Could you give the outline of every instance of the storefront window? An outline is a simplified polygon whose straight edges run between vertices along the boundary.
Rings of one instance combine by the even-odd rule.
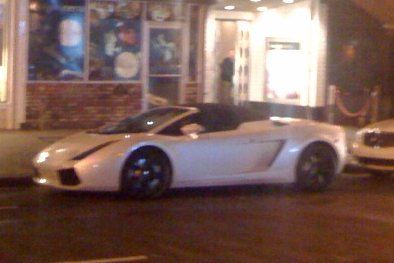
[[[84,73],[84,53],[85,43],[84,39],[85,9],[85,0],[31,0],[29,6],[30,21],[29,52],[29,71],[28,80],[62,80],[66,81],[73,80],[82,80]]]
[[[198,54],[198,44],[200,43],[199,39],[200,35],[199,28],[199,6],[191,6],[190,15],[190,28],[189,49],[189,80],[195,82],[193,81],[197,81],[197,70],[198,64],[197,66],[198,60],[197,62]]]
[[[3,40],[4,34],[4,26],[5,18],[4,20],[5,11],[5,7],[4,0],[1,0],[0,3],[0,66],[3,66],[3,54],[4,38]]]
[[[90,19],[90,35],[89,52],[90,56],[89,67],[89,80],[140,80],[141,74],[141,53],[142,7],[142,3],[138,2],[113,0],[92,0],[90,3],[89,15]]]
[[[169,21],[180,21],[184,20],[184,16],[183,5],[179,4],[174,4],[154,3],[150,3],[148,6],[148,21],[164,22],[164,21],[168,22]]]
[[[29,33],[28,78],[30,82],[41,81],[108,82],[137,82],[142,84],[148,103],[153,106],[177,103],[183,98],[181,83],[192,82],[197,82],[199,41],[201,35],[200,24],[200,14],[202,10],[199,5],[178,3],[138,1],[130,0],[29,0]],[[144,47],[142,41],[147,42]],[[188,76],[182,75],[188,72]],[[181,58],[186,55],[185,60]]]
[[[6,100],[6,90],[7,92],[6,85],[7,76],[6,59],[6,43],[5,36],[6,24],[5,26],[6,21],[5,17],[6,13],[6,4],[5,0],[0,0],[0,102],[5,102]]]

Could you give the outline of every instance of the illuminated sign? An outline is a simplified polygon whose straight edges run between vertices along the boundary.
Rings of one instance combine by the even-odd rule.
[[[301,51],[301,46],[300,42],[294,42],[277,39],[268,39],[266,53],[266,62],[265,67],[266,71],[266,75],[265,98],[271,100],[280,100],[292,102],[297,102],[300,98],[300,92],[306,86],[305,69],[305,60]]]

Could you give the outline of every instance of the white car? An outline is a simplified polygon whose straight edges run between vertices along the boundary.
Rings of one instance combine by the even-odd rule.
[[[40,152],[32,161],[38,173],[34,179],[37,183],[67,190],[100,191],[121,191],[139,198],[153,198],[161,196],[165,191],[171,188],[276,183],[295,183],[300,189],[318,191],[325,189],[336,175],[343,169],[347,153],[344,130],[340,127],[312,121],[287,118],[264,118],[243,107],[218,104],[194,104],[196,105],[173,106],[154,109],[124,120],[114,125],[72,135],[57,142]]]
[[[368,170],[372,174],[377,176],[386,175],[391,175],[394,171],[394,119],[391,119],[371,124],[357,131],[352,147],[352,153],[357,163]]]

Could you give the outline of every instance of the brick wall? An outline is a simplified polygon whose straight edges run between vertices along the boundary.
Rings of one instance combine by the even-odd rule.
[[[187,84],[186,87],[186,103],[194,103],[199,101],[199,99],[201,92],[199,89],[199,85],[196,83],[192,84]]]
[[[21,127],[25,129],[86,129],[98,127],[105,124],[118,121],[124,118],[139,112],[142,110],[142,84],[83,84],[61,83],[28,83],[26,92],[27,96],[26,121]],[[186,103],[192,103],[197,102],[200,92],[198,83],[186,85]]]
[[[28,83],[26,92],[27,96],[26,118],[26,122],[22,127],[33,129],[85,129],[97,127],[107,123],[117,121],[140,111],[142,103],[142,91],[141,84],[83,84],[61,83]]]

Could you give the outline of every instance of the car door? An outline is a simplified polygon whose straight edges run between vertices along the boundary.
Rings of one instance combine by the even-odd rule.
[[[193,137],[189,137],[174,147],[174,151],[177,159],[176,172],[182,179],[193,180],[222,180],[227,177],[230,180],[236,176],[244,176],[248,174],[267,170],[283,145],[283,141],[275,132],[271,132],[269,137],[262,134],[261,130],[268,128],[269,122],[261,122],[255,127],[258,129],[238,129],[200,134]]]

